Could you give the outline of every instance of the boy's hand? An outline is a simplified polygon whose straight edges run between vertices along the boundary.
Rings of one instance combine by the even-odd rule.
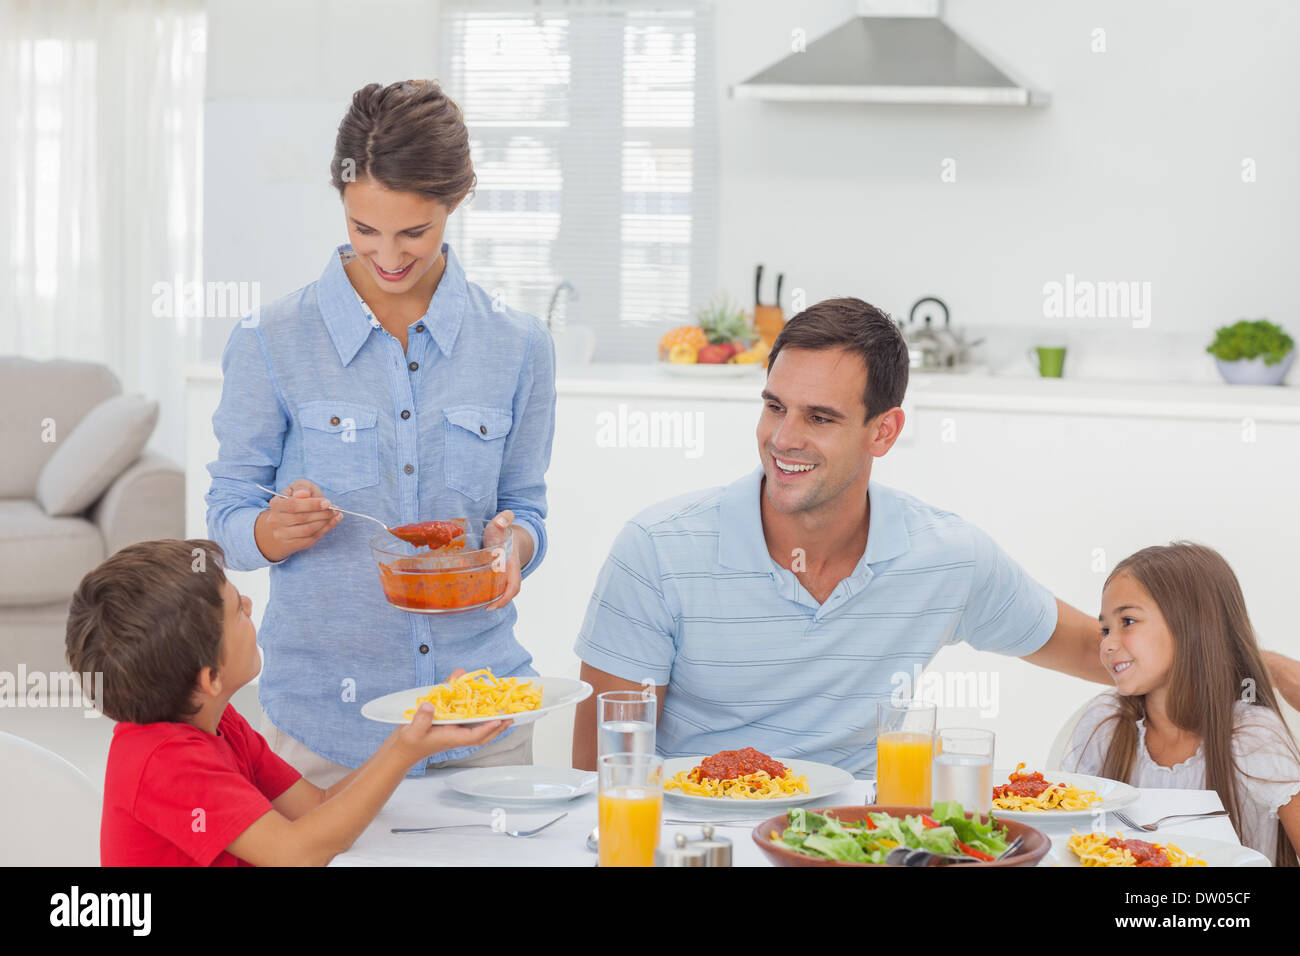
[[[396,746],[409,754],[412,763],[442,751],[456,748],[478,746],[491,742],[514,722],[508,719],[469,725],[431,725],[435,709],[428,701],[419,706],[410,723],[396,732]],[[456,668],[448,675],[447,683],[467,673],[463,668]]]
[[[470,725],[431,725],[435,711],[434,706],[425,701],[419,706],[410,723],[398,730],[396,744],[414,763],[440,752],[457,748],[481,746],[496,738],[512,724],[511,720],[499,720]]]

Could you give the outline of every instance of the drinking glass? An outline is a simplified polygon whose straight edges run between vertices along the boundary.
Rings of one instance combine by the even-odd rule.
[[[993,732],[974,728],[949,728],[938,731],[934,758],[932,789],[934,802],[958,801],[965,810],[988,814],[992,808],[992,773],[995,741]]]
[[[605,692],[597,696],[598,756],[615,753],[635,753],[654,754],[657,695],[652,691],[635,690]]]
[[[600,867],[653,867],[661,826],[663,794],[663,759],[654,754],[636,753],[613,753],[598,757],[598,852]]]
[[[931,779],[937,706],[914,701],[897,703],[890,701],[877,701],[877,771],[876,802],[881,805],[931,807]]]

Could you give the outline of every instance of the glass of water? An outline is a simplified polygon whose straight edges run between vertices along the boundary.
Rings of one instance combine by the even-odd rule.
[[[653,691],[636,690],[632,691],[610,691],[597,696],[598,757],[619,753],[646,754],[653,755],[655,751],[655,735],[657,696]]]
[[[933,801],[958,801],[966,811],[988,814],[992,808],[992,775],[994,752],[994,735],[992,731],[970,728],[950,728],[938,730],[933,764],[932,787]]]

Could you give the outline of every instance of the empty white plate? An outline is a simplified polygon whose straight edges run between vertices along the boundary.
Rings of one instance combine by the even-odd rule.
[[[521,765],[474,768],[457,773],[448,778],[447,783],[450,788],[467,796],[498,802],[532,803],[545,802],[564,802],[594,791],[597,781],[597,773],[569,768]]]

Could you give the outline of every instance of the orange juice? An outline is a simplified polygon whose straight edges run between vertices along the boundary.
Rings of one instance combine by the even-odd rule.
[[[911,732],[892,732],[879,735],[877,739],[877,787],[876,802],[881,805],[902,806],[931,806],[931,774],[933,754],[933,735]]]
[[[655,850],[658,842],[661,822],[662,791],[654,792],[642,787],[617,787],[600,793],[598,797],[599,863],[600,867],[653,867]]]

